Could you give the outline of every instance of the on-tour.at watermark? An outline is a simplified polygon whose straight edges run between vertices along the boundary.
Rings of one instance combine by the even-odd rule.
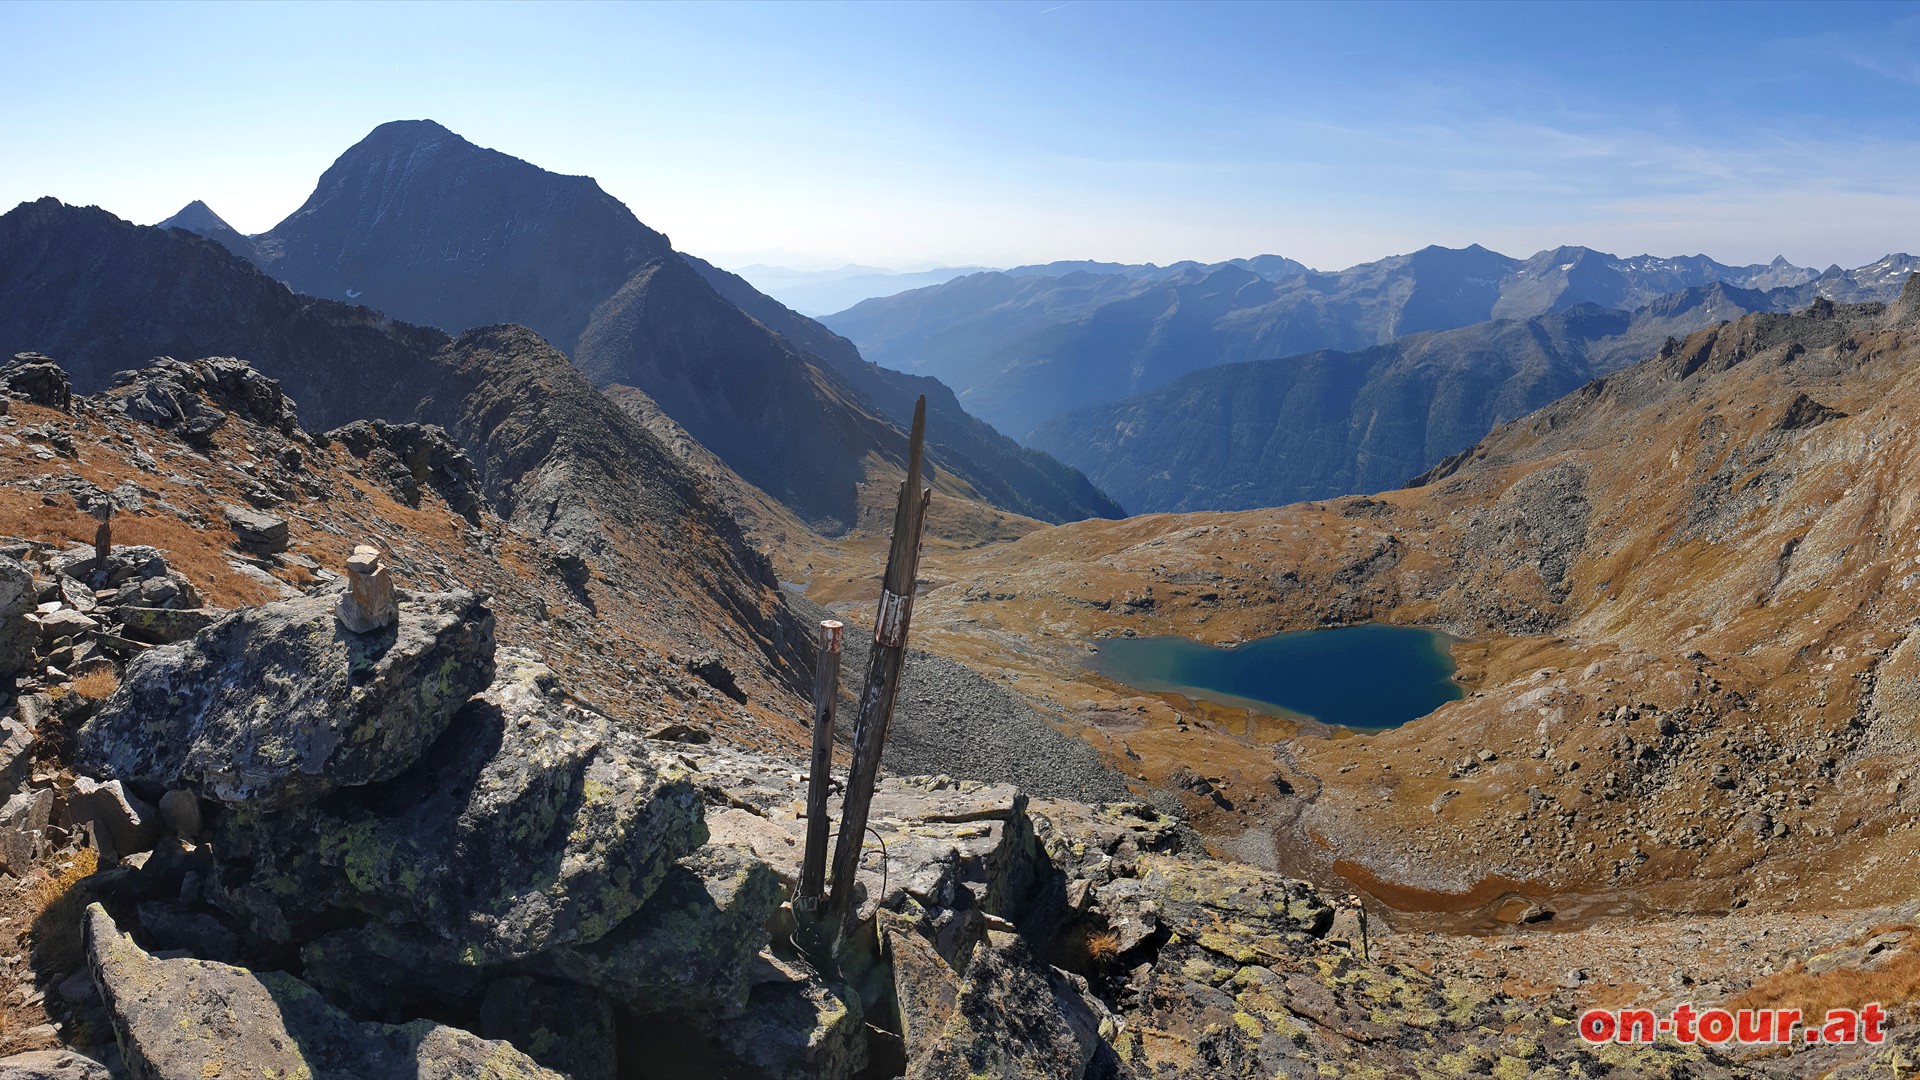
[[[1874,1043],[1885,1041],[1885,1009],[1878,1003],[1870,1003],[1858,1009],[1838,1008],[1829,1010],[1823,1019],[1805,1017],[1800,1009],[1697,1009],[1690,1004],[1680,1004],[1663,1017],[1648,1009],[1591,1009],[1580,1016],[1578,1027],[1581,1038],[1590,1043],[1651,1043],[1663,1037],[1685,1044],[1796,1044],[1800,1045]]]

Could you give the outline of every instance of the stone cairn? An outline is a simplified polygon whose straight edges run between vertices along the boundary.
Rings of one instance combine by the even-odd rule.
[[[349,589],[340,598],[337,608],[338,619],[350,630],[356,633],[368,633],[393,624],[397,618],[397,606],[391,575],[381,559],[381,551],[369,545],[356,545],[346,564]]]
[[[96,567],[104,571],[111,556],[112,542],[110,521],[115,509],[113,502],[107,498],[99,498],[92,501],[88,511],[99,521],[94,540]]]

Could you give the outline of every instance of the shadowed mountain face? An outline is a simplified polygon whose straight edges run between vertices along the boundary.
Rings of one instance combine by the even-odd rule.
[[[675,647],[714,644],[765,681],[798,684],[805,650],[766,559],[749,545],[708,484],[598,391],[568,359],[528,330],[512,326],[482,328],[453,339],[437,330],[404,324],[365,308],[296,294],[215,243],[178,230],[135,226],[96,208],[75,208],[47,198],[0,215],[0,355],[31,350],[58,357],[82,392],[98,390],[155,356],[235,355],[280,381],[311,431],[365,419],[439,424],[472,459],[489,502],[500,515],[626,586],[663,641]]]
[[[1126,511],[1081,472],[1042,452],[1025,448],[964,410],[951,389],[937,379],[899,372],[865,361],[851,342],[757,291],[743,279],[692,256],[682,256],[722,296],[797,347],[850,386],[897,426],[909,426],[917,398],[926,397],[930,448],[935,464],[965,479],[972,488],[995,506],[1042,520],[1059,520],[1067,508],[1078,508],[1070,516],[1119,517]]]
[[[1332,273],[1287,273],[1269,257],[1208,266],[1181,263],[1156,273],[1105,264],[1066,264],[979,275],[868,302],[822,320],[880,364],[937,377],[955,386],[965,407],[1021,439],[1053,416],[1150,390],[1205,367],[1325,350],[1360,351],[1410,334],[1559,313],[1587,303],[1630,311],[1674,292],[1719,283],[1742,289],[1785,289],[1778,306],[1804,305],[1818,295],[1844,302],[1890,299],[1919,260],[1896,255],[1859,270],[1817,272],[1784,262],[1731,267],[1702,258],[1618,257],[1577,247],[1553,248],[1521,261],[1477,246],[1462,249],[1429,248]]]
[[[871,401],[872,376],[851,382],[718,292],[674,251],[666,237],[646,226],[590,178],[562,176],[465,140],[430,120],[384,124],[336,160],[301,209],[255,241],[259,265],[300,292],[368,305],[398,318],[455,331],[509,321],[529,327],[572,356],[597,384],[635,386],[739,473],[821,529],[843,529],[855,522],[858,488],[872,466],[894,464],[905,438],[897,430],[898,403]],[[969,431],[959,440],[934,435],[935,464],[1002,508],[1056,521],[1118,511],[1083,478],[1035,455],[1010,453]],[[767,317],[805,340],[825,341],[833,335],[745,286]]]
[[[1152,391],[1056,418],[1033,433],[1034,444],[1080,467],[1138,512],[1247,509],[1394,488],[1486,435],[1496,424],[1533,411],[1601,375],[1653,354],[1665,339],[1774,307],[1764,293],[1715,285],[1667,296],[1631,314],[1587,303],[1560,314],[1417,334],[1374,348],[1351,352],[1326,351],[1205,369]]]
[[[615,292],[641,265],[671,254],[668,238],[646,227],[590,178],[556,175],[500,152],[476,146],[434,122],[422,120],[382,124],[325,170],[307,203],[257,241],[263,268],[301,293],[362,303],[409,321],[457,332],[467,327],[512,322],[527,326],[562,349],[572,349],[597,304]]]

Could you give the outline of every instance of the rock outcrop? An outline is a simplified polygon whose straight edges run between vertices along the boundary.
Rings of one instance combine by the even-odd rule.
[[[486,1040],[465,1031],[424,1020],[397,1026],[357,1022],[300,980],[281,972],[256,973],[224,964],[192,958],[158,958],[141,949],[97,904],[86,915],[89,966],[112,1017],[127,1068],[140,1080],[203,1080],[239,1070],[257,1076],[342,1080],[404,1076],[427,1080],[565,1080],[504,1042]]]
[[[308,597],[234,613],[186,642],[147,651],[131,663],[119,688],[81,735],[80,762],[102,774],[165,789],[187,788],[218,801],[269,808],[313,800],[333,790],[391,779],[414,764],[464,704],[492,678],[493,616],[472,594],[428,594],[404,602],[398,624],[363,636],[339,625],[333,596]]]

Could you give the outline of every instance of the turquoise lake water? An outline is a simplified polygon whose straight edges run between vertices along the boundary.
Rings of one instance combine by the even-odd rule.
[[[1117,638],[1102,641],[1092,667],[1107,677],[1150,692],[1170,692],[1265,712],[1304,714],[1324,723],[1369,731],[1395,727],[1463,696],[1450,654],[1451,636],[1423,629],[1370,624],[1350,627],[1296,632],[1259,639],[1229,649],[1175,637]]]

